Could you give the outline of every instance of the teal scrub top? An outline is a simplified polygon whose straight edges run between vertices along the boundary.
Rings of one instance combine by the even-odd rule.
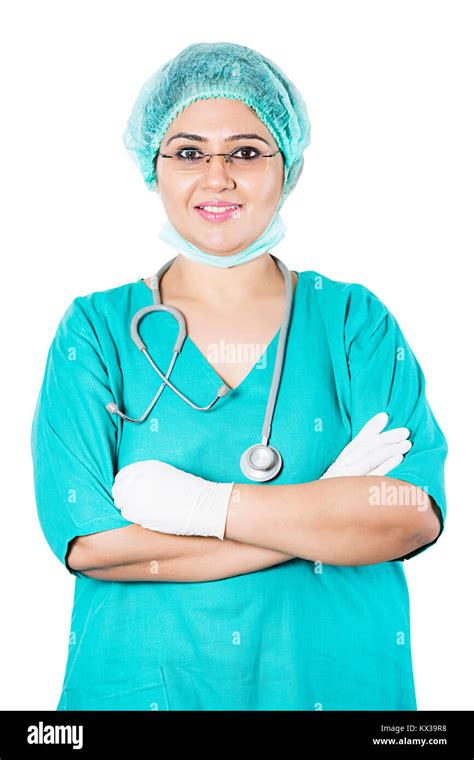
[[[162,382],[130,338],[130,320],[137,310],[153,303],[150,289],[142,279],[125,285],[75,298],[63,316],[50,347],[32,426],[32,449],[37,512],[46,539],[59,560],[76,578],[66,670],[57,710],[417,710],[411,657],[409,596],[402,561],[426,550],[428,545],[402,558],[366,566],[334,566],[297,558],[261,570],[218,580],[195,582],[128,582],[96,580],[69,568],[65,559],[72,538],[131,525],[114,505],[111,490],[116,472],[129,463],[154,458],[213,481],[248,483],[239,466],[242,452],[260,439],[280,330],[240,385],[207,412],[193,410],[167,387],[145,422],[135,425],[110,414],[104,407],[113,399],[130,417],[140,417]],[[413,446],[389,476],[423,487],[438,504],[442,531],[446,514],[444,471],[447,443],[426,398],[424,375],[395,318],[381,300],[362,284],[339,282],[311,270],[298,273],[285,361],[270,441],[282,453],[283,469],[270,485],[301,483],[318,479],[363,426],[378,411],[389,413],[387,428],[408,426]],[[193,341],[187,337],[170,379],[197,405],[206,406],[223,381]],[[166,313],[148,315],[141,321],[141,335],[162,372],[168,367],[177,331],[176,321]]]

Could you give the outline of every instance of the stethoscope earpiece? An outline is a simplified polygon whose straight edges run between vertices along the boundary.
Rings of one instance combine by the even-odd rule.
[[[162,380],[162,384],[142,416],[138,418],[131,418],[119,409],[115,402],[109,402],[105,407],[110,414],[118,414],[124,421],[139,423],[145,420],[166,386],[193,408],[198,411],[209,411],[220,399],[226,397],[231,389],[225,382],[220,386],[213,401],[205,407],[197,406],[175,387],[169,380],[174,365],[187,335],[184,318],[180,311],[174,307],[162,305],[159,286],[162,277],[177,257],[176,256],[164,265],[152,279],[153,305],[138,310],[132,319],[130,329],[131,337],[137,348],[143,354]],[[248,479],[261,482],[272,479],[281,471],[282,459],[278,450],[268,444],[275,406],[282,373],[287,334],[291,317],[291,311],[293,300],[293,286],[289,270],[279,259],[271,254],[284,276],[286,296],[283,322],[280,331],[273,374],[262,431],[262,443],[253,445],[242,454],[240,461],[241,471]],[[144,316],[153,312],[167,312],[178,322],[178,333],[169,367],[165,376],[159,369],[149,354],[146,346],[139,334],[139,323]]]

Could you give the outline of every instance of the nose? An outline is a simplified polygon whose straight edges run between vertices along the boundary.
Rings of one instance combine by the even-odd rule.
[[[207,169],[202,174],[203,186],[206,186],[214,188],[221,187],[235,187],[235,181],[231,178],[232,170],[232,166],[230,163],[226,163],[224,155],[214,155],[208,159]]]

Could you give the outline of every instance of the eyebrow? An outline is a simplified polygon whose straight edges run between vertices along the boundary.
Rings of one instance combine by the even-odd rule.
[[[168,139],[165,145],[168,146],[171,142],[171,141],[179,138],[183,138],[188,140],[206,143],[209,142],[208,138],[196,134],[180,132]],[[243,133],[227,136],[229,137],[224,138],[224,142],[229,142],[244,139],[254,139],[261,140],[270,147],[272,147],[270,143],[262,137],[254,133]]]

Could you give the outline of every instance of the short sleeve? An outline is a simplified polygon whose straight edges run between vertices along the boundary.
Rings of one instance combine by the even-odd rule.
[[[424,374],[396,319],[380,299],[364,286],[357,285],[351,293],[346,314],[345,342],[351,385],[351,408],[352,438],[358,433],[366,422],[378,412],[385,411],[390,417],[384,430],[405,426],[409,429],[412,447],[404,456],[402,463],[390,471],[386,476],[406,481],[422,488],[433,498],[438,509],[437,514],[440,521],[440,532],[435,540],[398,559],[408,559],[424,551],[436,542],[444,529],[447,509],[444,478],[444,469],[448,448],[446,439],[435,418],[427,399]]]
[[[105,408],[112,396],[108,376],[94,329],[81,304],[84,296],[74,300],[63,316],[48,352],[44,377],[37,401],[31,431],[31,448],[33,463],[35,496],[39,521],[45,537],[54,553],[71,574],[80,578],[81,574],[69,567],[66,560],[69,542],[75,537],[130,525],[115,506],[111,492],[115,471],[117,432],[116,422]]]

